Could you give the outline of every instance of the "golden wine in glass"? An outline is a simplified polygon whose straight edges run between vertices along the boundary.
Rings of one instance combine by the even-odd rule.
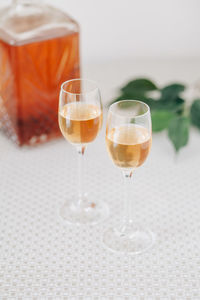
[[[64,105],[62,109],[59,113],[59,125],[62,133],[65,138],[72,143],[77,144],[84,144],[92,142],[96,137],[98,133],[101,128],[102,122],[102,118],[103,114],[101,109],[97,106],[90,104],[79,102],[75,103],[71,103]]]
[[[134,100],[123,100],[111,105],[108,114],[106,132],[106,144],[109,155],[115,166],[116,166],[122,171],[124,179],[124,210],[121,222],[118,227],[109,229],[104,233],[103,240],[104,244],[112,250],[127,253],[137,254],[143,252],[153,245],[155,238],[154,234],[149,230],[144,228],[140,225],[135,224],[132,213],[132,208],[134,201],[131,196],[133,171],[144,163],[150,151],[152,141],[151,118],[149,106],[144,103]]]
[[[150,150],[151,146],[151,137],[149,134],[148,130],[143,127],[131,124],[117,127],[112,129],[106,136],[106,142],[108,151],[112,159],[117,166],[123,168],[135,168],[143,164]]]
[[[78,168],[77,185],[77,194],[71,199],[67,199],[67,200],[61,209],[61,216],[70,223],[83,224],[95,224],[105,219],[108,215],[108,207],[105,203],[93,198],[90,201],[90,199],[85,191],[85,186],[84,179],[85,175],[84,170],[84,162],[85,150],[88,145],[95,140],[102,126],[103,115],[100,92],[96,84],[92,80],[79,79],[75,79],[64,82],[61,87],[59,103],[59,115],[58,117],[60,129],[65,139],[75,146],[78,154]]]

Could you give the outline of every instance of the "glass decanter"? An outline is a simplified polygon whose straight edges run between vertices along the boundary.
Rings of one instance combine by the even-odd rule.
[[[79,52],[79,26],[73,19],[61,11],[36,0],[13,0],[12,5],[1,9],[0,14],[0,127],[11,139],[19,145],[27,144],[31,145],[45,141],[60,135],[57,118],[58,110],[59,91],[61,83],[67,80],[80,77]]]

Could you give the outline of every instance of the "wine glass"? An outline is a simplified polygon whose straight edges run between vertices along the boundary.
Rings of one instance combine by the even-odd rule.
[[[110,106],[107,119],[106,136],[106,142],[107,150],[112,161],[122,172],[124,180],[124,210],[121,222],[119,226],[115,228],[111,228],[106,231],[103,236],[103,243],[112,250],[127,253],[140,253],[152,246],[155,238],[153,233],[149,230],[142,227],[134,223],[134,219],[132,212],[134,202],[134,198],[131,197],[132,183],[132,177],[135,169],[143,164],[149,153],[151,147],[152,139],[151,117],[149,106],[142,102],[134,100],[125,100],[114,103]]]
[[[102,126],[103,114],[100,91],[95,82],[84,79],[74,79],[64,82],[61,87],[59,102],[59,123],[60,129],[65,139],[75,146],[78,156],[78,173],[76,185],[77,183],[77,194],[71,199],[67,199],[60,212],[62,217],[71,223],[82,224],[95,224],[105,219],[108,215],[108,207],[105,203],[93,198],[89,199],[85,189],[85,184],[84,179],[85,175],[84,164],[84,158],[87,145],[94,141],[98,134]]]

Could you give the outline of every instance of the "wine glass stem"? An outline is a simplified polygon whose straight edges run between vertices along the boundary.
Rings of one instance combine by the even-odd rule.
[[[123,198],[124,204],[124,209],[122,217],[122,223],[121,221],[120,231],[124,233],[130,233],[128,232],[132,229],[133,221],[133,200],[131,194],[132,196],[132,188],[133,180],[132,178],[133,170],[123,170],[122,173],[123,173],[124,185],[124,200]]]
[[[85,146],[84,146],[80,145],[82,146],[77,146],[78,160],[78,201],[77,199],[78,205],[81,205],[83,202],[85,190],[84,192],[85,185],[84,183],[85,175]]]

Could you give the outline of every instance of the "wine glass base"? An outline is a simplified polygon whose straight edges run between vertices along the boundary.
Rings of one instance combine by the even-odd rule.
[[[61,207],[60,212],[61,217],[69,223],[72,224],[83,224],[87,225],[88,224],[93,225],[97,224],[101,222],[107,218],[109,214],[109,209],[108,205],[104,202],[89,201],[85,201],[80,205],[78,205],[75,201],[71,200],[72,201],[68,201]]]
[[[103,238],[103,242],[106,247],[115,252],[127,253],[132,254],[139,254],[147,250],[152,247],[155,241],[155,235],[151,232],[152,231],[139,229],[131,232],[131,231],[124,233],[116,229],[112,228],[110,228],[104,233]]]

